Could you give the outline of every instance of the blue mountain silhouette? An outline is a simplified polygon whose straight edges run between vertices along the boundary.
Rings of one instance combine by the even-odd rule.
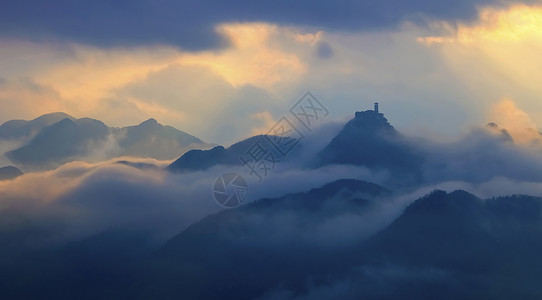
[[[81,159],[106,159],[118,156],[124,156],[147,157],[159,159],[172,159],[191,149],[210,147],[205,142],[187,133],[168,126],[161,125],[155,119],[150,119],[138,125],[121,128],[115,128],[109,127],[99,120],[87,118],[76,119],[63,113],[55,113],[46,115],[31,121],[9,121],[0,126],[0,139],[8,140],[25,137],[29,139],[19,148],[6,153],[7,157],[15,164],[30,170],[42,170],[54,168],[66,162]],[[94,153],[100,153],[99,158],[93,158]],[[107,147],[111,148],[106,153],[102,150]]]

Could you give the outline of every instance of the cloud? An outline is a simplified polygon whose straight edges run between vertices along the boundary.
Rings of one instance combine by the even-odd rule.
[[[184,64],[194,64],[206,66],[222,76],[230,83],[237,87],[242,85],[249,84],[264,88],[270,88],[277,84],[290,81],[296,81],[307,71],[301,55],[299,55],[300,51],[306,51],[320,38],[321,34],[305,33],[292,27],[281,27],[274,24],[264,23],[228,23],[217,26],[217,31],[233,43],[231,47],[219,52],[211,52],[192,54],[187,54],[183,60]]]
[[[209,193],[213,178],[202,174],[194,174],[188,177],[170,175],[163,171],[150,169],[141,170],[122,164],[116,164],[115,160],[96,164],[74,162],[66,164],[56,170],[38,173],[28,173],[12,181],[0,182],[0,214],[15,222],[13,226],[2,226],[2,232],[17,233],[40,228],[42,234],[35,238],[39,241],[62,242],[87,236],[109,229],[127,229],[151,233],[156,240],[163,241],[186,226],[207,214],[219,210],[219,206],[214,203]],[[164,162],[147,159],[135,161],[150,163],[164,167]],[[13,243],[28,242],[22,239]]]
[[[16,115],[20,118],[27,118],[32,119],[38,115],[44,114],[57,111],[62,111],[64,108],[64,101],[59,93],[52,88],[37,83],[33,80],[29,78],[21,78],[16,80],[6,79],[0,82],[0,103],[3,108],[0,112],[0,120],[8,120]]]
[[[224,38],[232,41],[232,46],[222,51],[207,51],[196,53],[188,53],[166,46],[104,49],[76,44],[64,44],[56,49],[49,43],[32,43],[15,40],[5,41],[5,48],[0,49],[0,57],[11,56],[18,64],[14,64],[6,59],[7,68],[0,71],[6,82],[21,82],[20,76],[28,77],[25,81],[41,86],[41,90],[37,90],[27,84],[19,87],[20,103],[28,102],[25,108],[34,111],[31,116],[25,111],[14,109],[6,112],[5,118],[32,118],[38,112],[49,110],[64,111],[76,117],[93,117],[114,126],[126,126],[152,117],[161,121],[192,133],[204,139],[219,142],[227,142],[247,136],[257,124],[257,120],[250,120],[250,115],[266,110],[277,114],[277,100],[286,101],[274,91],[280,86],[294,84],[307,70],[299,51],[310,52],[321,35],[302,32],[294,29],[261,23],[232,23],[220,25],[217,29]],[[220,132],[214,132],[215,125],[208,123],[209,119],[234,121],[238,123]],[[3,83],[0,92],[8,95],[1,101],[7,105],[9,95],[16,100],[17,93],[8,91],[8,83]],[[40,62],[35,65],[29,64],[25,57],[40,56]],[[49,103],[39,103],[40,97],[48,99]],[[34,95],[25,102],[25,94]],[[282,110],[288,110],[289,102]]]
[[[470,125],[484,123],[488,109],[504,98],[514,99],[518,106],[530,113],[535,123],[542,115],[537,97],[540,93],[538,51],[540,39],[536,29],[528,30],[513,39],[488,39],[484,37],[502,27],[500,19],[511,28],[536,28],[537,6],[498,6],[481,8],[469,22],[444,21],[431,18],[430,29],[413,22],[401,22],[402,26],[375,31],[341,31],[276,23],[231,21],[215,24],[216,33],[229,42],[229,46],[221,49],[190,52],[166,45],[150,45],[104,48],[77,43],[37,41],[31,42],[13,38],[4,40],[0,49],[0,60],[7,66],[0,74],[6,81],[15,82],[24,77],[57,94],[49,105],[77,117],[87,116],[99,119],[111,126],[127,126],[152,117],[211,142],[228,143],[245,138],[261,124],[249,116],[266,111],[275,119],[279,119],[309,89],[329,108],[331,117],[350,115],[356,110],[369,109],[374,101],[379,101],[383,112],[394,124],[411,135],[453,137]],[[469,43],[456,42],[427,44],[416,39],[430,36],[456,39],[462,30],[469,32]],[[29,101],[28,110],[42,111],[38,97],[47,97],[45,89]],[[27,118],[23,111],[4,111],[5,118]],[[26,57],[40,57],[35,65]],[[217,120],[220,124],[213,124],[207,120]],[[433,4],[433,9],[444,4]],[[528,16],[525,21],[517,16]]]
[[[273,117],[268,111],[264,111],[262,112],[256,113],[251,116],[251,118],[260,121],[262,124],[262,126],[258,128],[254,128],[251,133],[250,135],[252,136],[264,134],[267,134],[275,124],[277,121],[273,119]]]
[[[12,165],[12,162],[3,154],[5,153],[14,150],[18,148],[22,145],[22,141],[0,141],[0,166],[5,166]]]
[[[542,91],[538,82],[541,75],[540,71],[541,61],[538,54],[542,48],[542,25],[540,21],[542,14],[542,7],[536,6],[514,5],[507,9],[497,8],[486,8],[481,10],[478,18],[475,22],[467,23],[434,22],[433,29],[441,34],[426,37],[422,37],[418,40],[427,46],[440,52],[444,63],[451,72],[455,73],[469,93],[473,101],[470,109],[477,110],[481,107],[488,107],[504,98],[514,99],[517,105],[530,112],[534,120],[539,119],[540,115],[538,104],[540,100],[538,96]]]
[[[425,178],[432,182],[456,180],[478,183],[484,182],[500,176],[521,181],[542,181],[542,165],[538,163],[540,159],[540,150],[538,146],[531,148],[509,143],[501,136],[496,136],[486,130],[474,130],[453,142],[422,146],[426,154],[426,162],[424,166]]]
[[[261,125],[259,120],[250,117],[268,109],[272,111],[277,111],[277,98],[263,89],[250,85],[245,85],[238,87],[232,86],[225,78],[203,66],[193,65],[173,64],[158,71],[149,73],[147,77],[141,80],[133,82],[116,91],[116,99],[124,103],[133,103],[146,114],[152,114],[163,123],[172,125],[197,136],[204,140],[221,143],[229,143],[244,137],[248,137],[253,129]],[[152,111],[146,108],[149,104],[163,109],[164,113],[160,110]]]
[[[342,127],[342,122],[322,123],[313,129],[299,146],[301,151],[286,162],[279,162],[260,185],[244,166],[218,166],[208,171],[174,175],[157,170],[139,170],[129,166],[114,163],[121,158],[100,163],[71,162],[53,171],[29,173],[12,181],[0,183],[1,206],[7,211],[42,216],[65,223],[74,236],[96,232],[109,227],[130,227],[145,228],[148,221],[160,224],[155,229],[165,235],[174,233],[207,214],[218,210],[209,193],[214,179],[223,173],[238,172],[250,181],[249,201],[265,197],[278,197],[287,193],[307,190],[341,178],[357,178],[394,188],[393,179],[386,171],[375,172],[362,167],[350,166],[328,166],[314,170],[302,168]],[[425,180],[421,185],[402,190],[403,195],[389,208],[397,215],[403,205],[436,188],[448,190],[462,188],[483,196],[493,196],[501,193],[519,193],[523,188],[533,194],[541,194],[542,168],[539,151],[526,145],[509,143],[485,130],[474,130],[455,141],[447,143],[429,141],[416,143],[427,159],[422,168]],[[329,232],[353,221],[347,217],[322,224],[321,232]],[[169,162],[138,159],[134,160],[164,167]],[[115,141],[110,141],[105,145],[99,145],[99,149],[115,151]],[[154,215],[147,217],[145,213],[151,207],[156,210]],[[362,228],[372,228],[367,223]]]
[[[170,162],[147,159],[119,158],[114,160],[98,163],[70,162],[53,171],[28,173],[13,180],[0,183],[0,242],[10,247],[3,249],[3,261],[8,261],[23,250],[36,249],[41,251],[79,241],[92,241],[92,237],[105,232],[133,232],[147,234],[156,248],[194,223],[221,210],[212,197],[212,186],[217,177],[228,172],[237,172],[249,181],[248,202],[263,198],[280,197],[288,193],[303,192],[341,178],[355,178],[394,187],[390,173],[373,171],[357,166],[328,166],[317,169],[300,168],[297,161],[282,162],[260,183],[242,166],[217,166],[204,172],[173,174],[160,170]],[[393,195],[376,199],[368,209],[359,214],[351,210],[340,192],[317,213],[285,206],[283,210],[261,210],[245,214],[242,210],[232,211],[244,218],[241,242],[254,245],[253,241],[282,249],[281,255],[289,254],[293,244],[310,249],[330,250],[353,247],[387,226],[413,201],[437,188],[450,191],[461,188],[483,197],[514,193],[528,193],[542,196],[542,166],[539,153],[530,151],[527,145],[514,145],[482,130],[476,130],[450,144],[431,143],[420,145],[429,161],[423,168],[427,179],[420,185],[395,191]],[[425,282],[432,279],[438,283],[445,282],[451,275],[441,270],[388,266],[348,270],[342,278],[328,277],[324,283],[306,278],[305,295],[285,288],[265,286],[270,289],[262,299],[320,297],[335,295],[345,298],[363,291],[379,294],[388,291],[387,286],[377,285],[382,282]],[[332,123],[315,128],[300,147],[300,159],[316,149],[338,130],[338,124]],[[129,165],[116,163],[120,159],[159,166],[155,168],[139,169]],[[222,232],[226,238],[235,237],[236,231]],[[368,195],[352,194],[348,197],[366,199]]]
[[[148,232],[158,241],[164,241],[196,221],[221,209],[212,198],[211,188],[215,179],[224,173],[233,172],[239,173],[247,179],[250,186],[248,201],[252,201],[265,197],[278,197],[288,193],[308,190],[341,178],[356,178],[385,183],[388,177],[387,172],[372,172],[363,167],[349,166],[330,166],[315,170],[299,168],[340,129],[341,123],[322,123],[298,145],[302,151],[289,162],[280,162],[261,184],[242,164],[231,166],[218,166],[203,172],[172,174],[162,170],[170,161],[124,157],[93,163],[78,161],[67,163],[54,170],[42,172],[30,172],[12,181],[0,182],[0,215],[8,217],[16,224],[0,228],[12,235],[16,241],[18,232],[28,232],[40,228],[36,243],[64,242],[85,237],[110,229],[127,229]],[[88,149],[94,160],[102,154],[116,151],[118,144],[113,138]],[[137,169],[127,164],[115,163],[121,160],[154,165],[160,168]],[[322,230],[333,230],[335,223],[352,223],[350,217],[343,220],[336,220],[324,226]],[[28,241],[26,235],[19,242]],[[371,226],[360,226],[366,230]]]
[[[317,54],[320,58],[327,59],[331,58],[333,55],[333,49],[330,44],[325,42],[322,42],[317,45]]]
[[[228,172],[238,172],[248,180],[250,187],[248,201],[270,196],[280,196],[286,193],[310,189],[343,177],[360,176],[366,178],[373,177],[369,171],[363,168],[338,166],[320,170],[291,170],[285,164],[261,184],[241,166],[217,166],[207,171],[182,174],[172,174],[162,170],[171,161],[160,161],[152,159],[139,159],[127,157],[122,157],[99,163],[71,162],[51,171],[27,173],[13,180],[0,182],[0,215],[8,222],[0,224],[0,239],[8,236],[13,246],[33,245],[38,246],[56,245],[83,238],[108,230],[125,230],[148,233],[157,244],[162,243],[188,226],[207,215],[223,209],[213,200],[211,191],[215,178]],[[154,165],[160,167],[139,169],[126,164],[116,163],[121,160]],[[24,232],[40,232],[35,236],[26,236]]]
[[[304,161],[311,160],[309,156],[328,140],[326,136],[332,136],[337,130],[335,124],[320,127],[300,145],[302,152],[297,158],[286,162],[279,162],[262,183],[240,164],[236,166],[218,166],[204,172],[172,174],[156,169],[140,170],[130,166],[116,163],[120,158],[100,163],[71,162],[53,171],[28,173],[12,181],[0,182],[0,211],[4,214],[39,220],[55,220],[55,226],[66,226],[62,231],[66,238],[85,236],[110,228],[131,228],[154,232],[162,240],[166,239],[207,214],[218,211],[220,207],[213,201],[210,192],[214,179],[226,172],[238,172],[250,182],[249,201],[267,197],[278,197],[288,193],[308,190],[342,178],[355,178],[393,187],[393,179],[386,171],[378,172],[355,166],[329,166],[313,170],[300,168]],[[482,196],[492,196],[504,193],[518,193],[523,189],[533,194],[542,194],[542,165],[535,162],[540,160],[540,154],[529,151],[522,146],[510,144],[485,131],[475,131],[451,144],[429,144],[422,146],[428,162],[423,166],[426,181],[418,186],[404,189],[390,202],[382,202],[382,211],[374,211],[374,216],[358,220],[347,215],[321,223],[312,237],[317,240],[330,236],[346,240],[350,237],[369,234],[381,226],[379,222],[389,222],[410,202],[436,188],[447,190],[462,188]],[[125,158],[130,161],[149,163],[163,167],[170,162],[145,159]],[[343,235],[342,227],[360,228],[364,233]],[[269,224],[285,224],[288,219],[279,219]]]
[[[158,3],[151,1],[108,1],[102,0],[83,5],[63,0],[55,1],[54,5],[45,4],[39,1],[30,0],[23,3],[8,1],[0,14],[0,33],[5,37],[20,37],[37,40],[52,39],[61,39],[103,46],[122,46],[160,44],[176,45],[191,51],[221,47],[225,43],[214,29],[217,24],[236,21],[265,22],[315,27],[331,30],[351,31],[356,30],[371,30],[393,27],[408,19],[421,21],[425,18],[451,20],[471,20],[476,17],[477,7],[484,5],[502,6],[516,1],[497,0],[457,1],[435,1],[420,0],[405,2],[392,0],[380,1],[365,0],[361,1],[344,0],[331,2],[327,1],[297,1],[293,3],[281,1],[250,3],[211,0],[194,2],[165,0]],[[527,3],[536,1],[521,1]]]
[[[542,25],[540,18],[542,10],[539,6],[515,5],[507,9],[488,7],[480,10],[476,24],[467,24],[459,22],[456,28],[452,28],[448,22],[441,20],[440,22],[432,25],[436,27],[439,26],[450,31],[449,36],[436,36],[422,37],[418,39],[421,42],[429,44],[449,43],[468,44],[476,43],[482,40],[486,42],[494,42],[517,41],[521,40],[527,37],[539,37],[541,33],[539,29]]]
[[[508,99],[503,99],[493,107],[488,118],[493,122],[497,123],[498,126],[506,129],[506,130],[511,136],[515,142],[522,144],[530,144],[540,142],[542,138],[542,136],[538,131],[536,125],[527,113],[518,108],[512,100]]]

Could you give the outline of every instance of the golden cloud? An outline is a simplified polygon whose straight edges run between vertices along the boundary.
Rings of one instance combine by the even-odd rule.
[[[542,137],[538,131],[536,125],[528,114],[522,110],[510,99],[503,99],[493,106],[489,114],[489,121],[496,123],[501,128],[505,128],[515,142],[521,144],[531,144],[542,141]]]
[[[478,20],[473,24],[438,22],[432,25],[444,34],[440,35],[418,38],[418,42],[434,49],[442,55],[443,61],[447,66],[463,84],[465,90],[477,101],[471,104],[471,108],[484,108],[493,105],[495,99],[506,97],[514,98],[522,106],[527,108],[536,115],[535,111],[540,111],[539,101],[542,94],[542,58],[540,54],[542,50],[542,6],[515,5],[506,9],[486,8],[480,10]]]
[[[538,38],[542,37],[542,7],[534,7],[523,5],[517,5],[505,10],[492,8],[484,8],[479,13],[479,19],[476,25],[472,25],[459,23],[455,30],[453,25],[445,22],[433,24],[434,27],[444,29],[445,31],[456,31],[452,34],[447,36],[435,36],[423,37],[417,38],[419,42],[427,44],[452,43],[459,43],[463,44],[476,43],[483,41],[488,42],[496,42],[517,41],[529,38]]]
[[[275,84],[281,82],[290,82],[299,78],[299,76],[305,73],[307,68],[294,51],[288,51],[291,43],[298,46],[317,40],[320,35],[304,34],[298,33],[291,29],[277,27],[279,26],[263,23],[233,23],[218,26],[216,30],[232,42],[232,48],[223,51],[192,54],[183,54],[179,62],[183,64],[196,64],[208,67],[225,78],[230,83],[234,86],[249,84],[269,89]]]
[[[27,61],[29,57],[38,58],[40,63],[21,65],[22,71],[13,66],[0,71],[0,78],[16,78],[22,73],[34,82],[55,92],[46,94],[0,86],[0,99],[4,105],[12,98],[17,103],[9,113],[13,116],[28,118],[53,111],[63,111],[77,117],[87,116],[101,119],[115,126],[127,126],[150,116],[179,127],[195,118],[205,118],[195,112],[203,113],[215,99],[203,99],[210,89],[216,89],[216,80],[208,82],[209,77],[219,77],[229,89],[250,85],[270,91],[278,84],[293,84],[308,70],[301,58],[304,51],[308,50],[321,38],[322,32],[309,33],[265,23],[233,23],[219,25],[216,30],[231,42],[230,47],[221,50],[190,53],[169,46],[157,46],[107,49],[77,44],[69,44],[56,49],[49,44],[32,43],[17,41],[0,43],[6,46],[0,53],[8,55],[19,63]],[[159,84],[162,89],[167,83],[176,84],[180,81],[186,82],[184,91],[172,86],[167,89],[178,93],[175,104],[168,100],[162,100],[159,95],[129,94],[123,92],[127,86],[143,82],[155,74],[168,70],[173,66],[188,69],[183,78],[174,78]],[[200,72],[193,72],[194,68],[205,69]]]

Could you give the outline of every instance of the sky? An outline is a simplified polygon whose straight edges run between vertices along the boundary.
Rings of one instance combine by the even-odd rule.
[[[77,117],[91,117],[117,127],[137,124],[149,118],[185,131],[211,143],[229,144],[272,127],[306,91],[311,91],[330,111],[330,120],[348,120],[355,111],[370,109],[375,100],[394,126],[410,135],[448,138],[458,136],[472,126],[495,122],[510,130],[540,127],[542,116],[542,87],[539,83],[542,76],[542,1],[481,0],[439,1],[420,0],[410,1],[267,1],[124,1],[5,1],[0,17],[0,123],[13,119],[32,119],[45,113],[61,111]]]
[[[270,130],[308,90],[330,113],[307,131],[298,153],[279,161],[262,184],[245,165],[217,165],[208,169],[175,173],[165,169],[172,161],[149,158],[119,157],[105,159],[102,154],[122,150],[116,136],[108,135],[103,143],[88,143],[78,156],[52,170],[21,169],[25,174],[12,180],[0,181],[0,245],[0,266],[14,258],[30,261],[20,254],[29,249],[49,249],[110,231],[146,233],[157,247],[196,222],[223,209],[213,198],[215,183],[223,174],[234,172],[245,177],[250,187],[246,202],[309,190],[340,179],[351,178],[373,182],[393,191],[369,217],[359,218],[350,213],[317,219],[320,226],[299,231],[291,229],[307,215],[294,209],[274,219],[254,219],[289,238],[307,238],[315,245],[356,243],[390,224],[410,203],[438,188],[450,192],[461,188],[482,198],[516,194],[542,195],[542,87],[542,0],[299,0],[295,1],[143,0],[54,0],[3,0],[0,13],[0,124],[11,119],[32,119],[50,112],[64,112],[78,118],[91,117],[113,127],[133,126],[151,118],[189,133],[208,143],[227,145]],[[359,165],[326,164],[312,168],[317,155],[339,132],[356,111],[372,109],[375,101],[395,129],[407,136],[396,141],[424,159],[415,163],[421,174],[419,183],[407,184],[413,170],[404,173]],[[0,154],[19,147],[24,141],[0,141]],[[365,143],[364,134],[347,138],[353,145]],[[0,168],[15,163],[0,155]],[[395,137],[383,136],[382,141],[395,143]],[[499,126],[484,126],[492,121]]]

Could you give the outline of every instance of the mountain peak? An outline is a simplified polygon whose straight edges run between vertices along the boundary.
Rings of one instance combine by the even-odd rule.
[[[67,114],[62,112],[55,112],[51,113],[45,114],[36,118],[29,122],[33,123],[38,124],[42,127],[44,127],[62,121],[66,119],[72,120],[76,119],[70,115]]]
[[[370,117],[374,118],[383,117],[383,113],[380,113],[373,110],[367,110],[365,111],[356,111],[355,114],[355,118],[365,118]]]
[[[53,113],[49,113],[42,115],[36,119],[42,118],[43,119],[51,119],[49,118],[58,119],[63,119],[68,118],[72,119],[74,118],[70,115],[66,113],[62,112],[51,112]]]
[[[357,130],[368,131],[373,131],[383,129],[389,132],[395,132],[395,130],[382,113],[374,110],[368,110],[364,111],[359,111],[355,112],[354,118],[347,123],[345,127],[352,127]]]
[[[12,166],[7,166],[5,167],[0,167],[0,181],[5,180],[10,180],[22,175],[24,174],[17,168]]]
[[[31,138],[33,136],[43,128],[49,126],[67,118],[70,119],[74,119],[73,117],[65,113],[59,112],[52,113],[46,114],[29,121],[23,120],[11,120],[6,122],[0,126],[0,139],[14,140],[27,139]]]
[[[404,178],[406,183],[410,180],[418,180],[419,174],[419,165],[421,158],[410,146],[388,121],[383,114],[378,112],[378,106],[375,102],[375,109],[371,110],[356,112],[353,119],[347,122],[343,128],[332,140],[327,146],[318,153],[318,157],[315,165],[318,166],[329,164],[348,164],[365,166],[370,168],[385,169],[391,170],[396,174]]]
[[[151,118],[139,124],[139,126],[153,126],[158,125],[157,119],[156,121],[154,118]]]
[[[68,124],[70,125],[74,125],[76,124],[75,121],[69,118],[65,118],[61,120],[54,124],[51,125],[56,126],[67,126]]]

